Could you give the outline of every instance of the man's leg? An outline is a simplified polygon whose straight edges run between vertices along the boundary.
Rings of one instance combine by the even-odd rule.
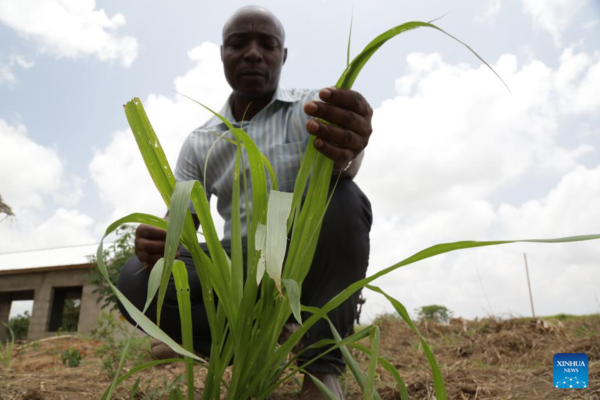
[[[369,236],[372,220],[371,206],[369,200],[353,181],[340,179],[325,215],[315,254],[311,268],[303,283],[301,303],[309,306],[322,307],[332,298],[353,283],[364,278],[367,270],[370,245]],[[353,327],[356,314],[359,292],[357,292],[337,308],[328,314],[332,322],[342,337],[346,336]],[[337,350],[326,355],[306,368],[310,373],[341,373],[345,367],[341,352]],[[329,325],[324,319],[312,326],[304,340],[305,347],[324,339],[333,337]],[[323,352],[325,348],[306,351],[302,356],[302,360],[309,360]],[[302,317],[308,318],[310,314]]]
[[[206,312],[201,293],[201,287],[191,256],[187,250],[180,248],[180,260],[185,263],[189,279],[193,328],[194,350],[206,356],[210,355],[211,337]],[[148,283],[150,272],[142,266],[138,258],[134,257],[127,262],[121,271],[117,287],[138,309],[142,310],[146,301]],[[171,275],[162,309],[160,327],[164,331],[175,341],[182,344],[181,329],[175,284]],[[157,296],[155,296],[145,315],[156,323]],[[135,325],[135,321],[131,318],[120,302],[119,305],[120,311],[131,324]],[[201,247],[207,252],[206,244],[202,243]]]

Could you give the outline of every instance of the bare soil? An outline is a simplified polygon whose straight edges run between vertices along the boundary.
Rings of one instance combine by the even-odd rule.
[[[448,325],[421,322],[419,329],[430,345],[440,365],[450,399],[577,399],[600,400],[600,315],[593,316],[540,319],[485,319],[478,321],[454,320]],[[52,399],[99,399],[111,382],[94,350],[103,343],[74,336],[18,345],[9,369],[0,366],[0,399]],[[376,320],[381,330],[381,345],[380,354],[397,367],[408,387],[411,399],[434,399],[431,374],[417,337],[399,319],[387,317]],[[589,358],[589,388],[580,390],[555,389],[552,384],[552,361],[554,354],[585,352]],[[154,367],[141,373],[136,399],[168,398],[169,384],[185,372],[181,364]],[[383,368],[377,374],[377,388],[383,400],[400,398],[394,381]],[[270,396],[272,400],[297,399],[301,380],[300,375]],[[82,357],[82,364],[73,369],[62,364],[61,355],[67,348],[76,348]],[[358,389],[349,375],[341,381],[349,399],[363,399]],[[115,399],[132,399],[130,389],[135,380],[131,379],[116,389]],[[203,372],[199,367],[196,373],[196,387],[199,395],[202,389]],[[367,356],[355,353],[360,363],[367,366]],[[185,379],[179,378],[182,390]]]

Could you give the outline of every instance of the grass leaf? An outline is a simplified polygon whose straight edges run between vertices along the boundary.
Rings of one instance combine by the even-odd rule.
[[[300,309],[300,290],[297,282],[292,279],[283,279],[284,286],[285,286],[288,299],[292,312],[297,322],[301,325],[302,321]]]
[[[281,282],[281,273],[287,246],[287,222],[291,208],[293,194],[271,190],[269,197],[267,223],[266,250],[266,269],[268,274],[275,282],[280,295],[282,293]]]

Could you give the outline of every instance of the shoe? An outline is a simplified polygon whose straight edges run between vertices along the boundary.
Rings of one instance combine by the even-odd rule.
[[[167,345],[161,341],[153,338],[151,342],[151,357],[155,360],[161,360],[173,358],[184,358],[174,351]]]
[[[310,377],[305,374],[304,377],[303,384],[300,395],[300,400],[327,400],[327,397],[319,389]],[[328,389],[340,400],[344,400],[345,398],[336,374],[330,373],[312,373],[313,376],[323,382]]]
[[[151,342],[151,355],[152,359],[157,360],[163,360],[173,358],[184,358],[183,356],[177,353],[168,346],[161,341],[153,338]],[[208,359],[204,355],[197,351],[194,351],[194,354],[203,359],[206,360]]]

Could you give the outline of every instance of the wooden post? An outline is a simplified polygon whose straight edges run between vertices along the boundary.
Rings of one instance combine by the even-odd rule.
[[[535,315],[533,300],[532,295],[530,280],[528,270],[528,265],[527,260],[526,253],[524,253],[524,258],[526,273],[528,286],[530,301],[532,312],[533,318],[536,318]]]

